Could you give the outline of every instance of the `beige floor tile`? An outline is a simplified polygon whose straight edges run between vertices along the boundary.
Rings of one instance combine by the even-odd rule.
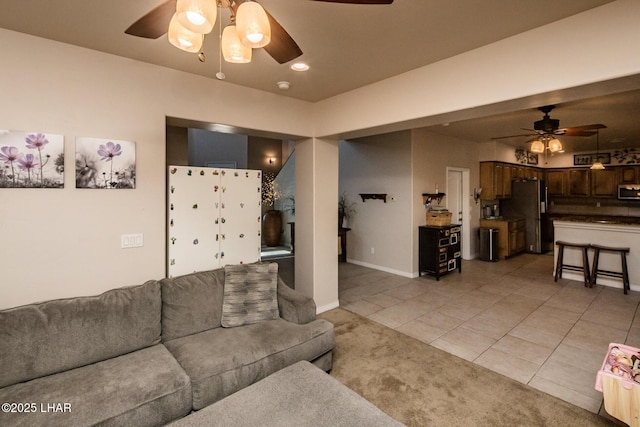
[[[535,364],[539,367],[547,360],[554,350],[552,347],[547,347],[524,340],[510,335],[506,335],[495,343],[491,348],[530,362]]]
[[[545,303],[545,305],[579,313],[583,313],[589,306],[595,298],[598,292],[595,288],[585,288],[565,287],[549,298]]]
[[[463,320],[448,315],[437,310],[431,311],[417,318],[416,320],[431,326],[449,331],[457,327],[463,323]]]
[[[413,320],[397,328],[398,331],[426,343],[430,343],[443,335],[449,331],[448,329],[441,328],[421,322],[417,320]]]
[[[428,291],[428,287],[418,282],[410,282],[386,291],[383,293],[386,295],[403,300],[406,300],[423,294]]]
[[[345,305],[343,308],[358,314],[364,317],[383,309],[383,307],[376,304],[371,303],[365,300],[359,300],[352,303]]]
[[[522,383],[527,384],[541,366],[512,354],[506,353],[491,347],[479,356],[474,362],[475,363]]]
[[[601,393],[594,389],[596,379],[597,369],[589,369],[583,368],[580,364],[580,354],[576,354],[574,358],[567,360],[558,360],[551,358],[542,365],[536,374],[536,376],[550,381],[586,396],[595,399],[601,398]]]
[[[560,291],[561,289],[560,285],[548,284],[544,284],[537,282],[530,282],[528,286],[522,287],[515,292],[516,294],[538,299],[547,300]]]
[[[554,348],[564,339],[564,335],[540,329],[538,326],[521,323],[509,332],[508,335],[514,337],[536,344],[546,347]]]
[[[372,295],[365,297],[365,300],[369,302],[380,306],[386,308],[400,303],[404,300],[387,295],[383,293],[377,293],[379,294]]]
[[[470,361],[474,360],[496,342],[495,340],[462,328],[456,328],[437,339],[430,344],[433,346]]]
[[[610,342],[616,342],[621,343],[626,339],[627,331],[625,331],[597,324],[587,321],[579,320],[567,335],[564,342],[577,348],[584,349],[591,349],[593,348],[606,350]]]
[[[586,396],[580,393],[558,384],[535,375],[529,383],[530,386],[553,396],[577,406],[594,413],[598,413],[599,409],[602,404],[602,396],[595,398],[590,396]]]
[[[586,347],[579,348],[567,343],[563,341],[552,353],[548,359],[551,360],[563,362],[575,360],[577,354],[580,361],[581,368],[597,372],[601,367],[608,350],[608,346],[604,348],[599,348],[595,347],[591,348]]]
[[[395,329],[395,328],[419,317],[424,314],[429,310],[428,305],[420,301],[404,301],[402,303],[383,309],[372,314],[367,317],[373,320],[377,321]]]

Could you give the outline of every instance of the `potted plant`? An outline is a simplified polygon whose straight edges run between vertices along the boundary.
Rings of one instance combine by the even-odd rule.
[[[338,202],[338,228],[347,228],[347,222],[356,212],[355,206],[355,202],[349,202],[346,195],[344,191],[340,196]]]

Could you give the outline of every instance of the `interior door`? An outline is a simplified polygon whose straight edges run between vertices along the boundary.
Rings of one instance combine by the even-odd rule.
[[[462,255],[463,259],[471,259],[471,235],[470,216],[468,202],[464,194],[469,194],[470,190],[469,185],[469,177],[470,173],[469,169],[449,167],[447,169],[447,186],[445,199],[447,208],[452,214],[452,223],[461,224],[462,228],[461,232],[462,236]]]

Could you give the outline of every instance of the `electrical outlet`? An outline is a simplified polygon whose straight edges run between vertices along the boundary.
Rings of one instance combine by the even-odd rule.
[[[375,254],[375,248],[373,247],[371,247],[371,254]]]

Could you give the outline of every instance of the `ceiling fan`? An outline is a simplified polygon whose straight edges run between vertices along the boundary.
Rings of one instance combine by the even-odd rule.
[[[554,135],[577,136],[586,137],[595,135],[598,129],[606,128],[605,124],[595,124],[579,126],[575,127],[559,128],[560,121],[557,119],[552,119],[548,114],[556,107],[553,105],[548,105],[537,108],[544,114],[542,119],[534,122],[534,128],[530,129],[522,128],[522,130],[529,131],[530,133],[497,137],[490,138],[494,140],[520,137],[531,136],[538,138],[539,137],[550,137]]]
[[[166,33],[170,22],[176,10],[176,0],[165,0],[164,2],[140,18],[124,31],[127,34],[145,38],[156,39]],[[263,47],[267,53],[275,59],[278,63],[282,64],[292,60],[302,55],[302,50],[287,32],[276,20],[272,15],[265,11],[271,27],[271,41],[267,45]],[[394,0],[312,0],[317,1],[348,4],[368,5],[369,4],[392,4]],[[210,0],[219,4],[220,6],[229,8],[234,14],[239,6],[248,0]]]

